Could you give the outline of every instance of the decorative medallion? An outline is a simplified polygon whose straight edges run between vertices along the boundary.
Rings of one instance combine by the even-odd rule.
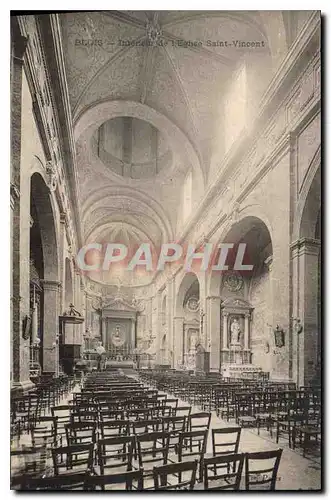
[[[162,31],[158,23],[153,21],[149,21],[146,25],[146,29],[147,35],[148,40],[152,46],[156,46],[161,41],[162,37]]]
[[[242,289],[243,285],[243,280],[242,276],[237,272],[233,271],[226,274],[224,280],[224,285],[228,290],[232,292],[236,292]]]
[[[197,312],[199,308],[199,301],[197,297],[193,296],[189,298],[187,302],[187,308],[192,312]]]

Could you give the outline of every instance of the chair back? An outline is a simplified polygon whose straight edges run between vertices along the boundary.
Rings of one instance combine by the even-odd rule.
[[[204,489],[207,490],[231,490],[238,491],[240,488],[240,484],[245,458],[245,454],[231,453],[233,454],[221,455],[203,459],[203,467]]]
[[[120,436],[118,437],[113,437],[99,440],[98,442],[97,455],[98,463],[100,467],[101,474],[104,475],[106,470],[116,467],[115,469],[124,468],[129,472],[132,468],[132,460],[135,443],[135,436]]]
[[[212,429],[212,442],[213,454],[214,456],[223,454],[227,455],[231,453],[238,453],[239,444],[240,440],[241,432],[241,427],[226,427],[228,428]]]
[[[95,475],[86,477],[85,485],[84,489],[88,491],[93,491],[98,490],[104,491],[110,489],[114,489],[119,490],[121,489],[129,491],[136,490],[143,490],[143,473],[140,469],[135,471],[130,471],[118,473],[103,475]],[[119,485],[122,485],[122,488],[119,488]],[[116,484],[116,488],[111,488],[115,486]]]
[[[64,472],[66,473],[70,470],[73,472],[91,471],[93,467],[94,443],[88,444],[76,444],[52,449],[52,455],[54,471],[54,475],[58,475]]]
[[[210,426],[211,417],[211,413],[209,412],[201,412],[197,413],[189,414],[188,419],[188,430],[192,432],[193,431],[209,430]]]
[[[282,454],[283,449],[276,449],[278,450],[246,453],[245,460],[245,490],[275,490],[278,470]]]
[[[152,471],[149,465],[155,466],[160,465],[166,465],[168,460],[170,434],[166,432],[150,432],[152,433],[141,434],[136,436],[136,444],[138,453],[139,467],[144,469],[144,474]]]
[[[198,462],[196,461],[169,464],[153,468],[154,488],[156,490],[193,490],[196,479],[196,475]],[[190,473],[186,479],[183,479],[183,474]],[[168,480],[168,476],[171,476],[171,480]]]

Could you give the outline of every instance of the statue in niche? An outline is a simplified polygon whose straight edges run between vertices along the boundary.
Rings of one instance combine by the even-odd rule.
[[[240,343],[241,333],[241,329],[237,318],[234,318],[231,324],[230,330],[231,334],[230,340],[230,344],[238,344]]]
[[[111,338],[112,342],[115,347],[120,347],[124,344],[124,340],[125,341],[121,332],[120,327],[119,325],[116,325],[115,331],[113,331]]]
[[[191,334],[190,339],[190,351],[195,351],[196,347],[197,339],[197,332],[193,331]]]

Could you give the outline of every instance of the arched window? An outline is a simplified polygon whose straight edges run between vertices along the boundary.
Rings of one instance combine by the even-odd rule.
[[[182,204],[183,210],[183,223],[187,220],[191,213],[192,207],[192,172],[190,171],[187,175],[184,182],[183,191],[183,206]]]

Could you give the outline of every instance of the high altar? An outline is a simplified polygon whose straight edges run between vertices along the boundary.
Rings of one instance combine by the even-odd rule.
[[[250,340],[251,336],[250,331],[252,308],[249,303],[242,299],[231,299],[224,300],[222,305],[221,314],[222,318],[221,325],[221,371],[224,377],[241,377],[243,373],[256,372],[257,368],[251,364],[251,355]]]
[[[107,360],[107,364],[112,363],[116,365],[123,362],[132,364],[133,353],[137,343],[136,327],[137,311],[134,307],[121,298],[117,298],[104,305],[102,309],[102,327],[101,329],[102,343],[106,351]]]

